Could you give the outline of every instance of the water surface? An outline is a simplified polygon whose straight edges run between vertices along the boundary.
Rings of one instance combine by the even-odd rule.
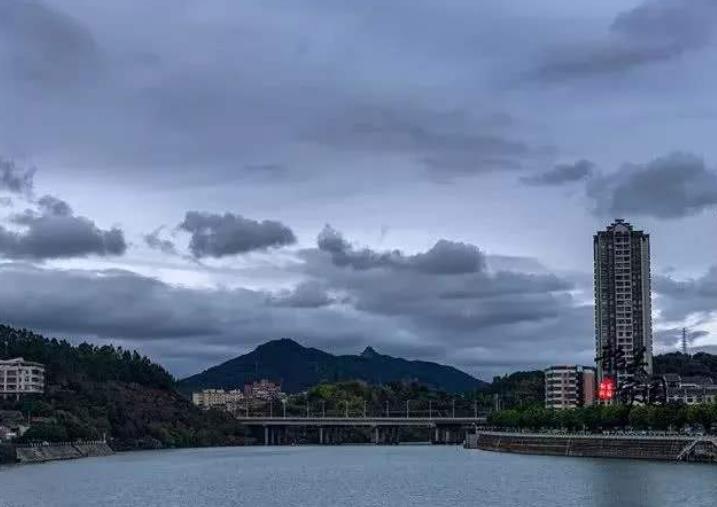
[[[262,507],[334,507],[339,506],[362,507],[438,507],[485,506],[489,507],[622,506],[654,506],[714,507],[717,503],[717,466],[617,460],[515,455],[468,450],[451,446],[341,446],[337,447],[259,447],[202,449],[124,453],[109,457],[0,468],[0,507],[136,506],[147,507],[182,506],[205,507],[243,506]]]

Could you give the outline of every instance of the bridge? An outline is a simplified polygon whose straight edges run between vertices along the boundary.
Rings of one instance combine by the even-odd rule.
[[[289,443],[288,428],[298,428],[315,430],[317,443],[321,445],[340,443],[340,432],[348,428],[367,428],[371,430],[373,444],[396,444],[400,442],[402,428],[425,428],[430,436],[426,439],[435,444],[463,443],[466,432],[486,423],[486,417],[476,415],[471,417],[457,417],[453,416],[443,417],[371,417],[287,417],[237,416],[236,418],[241,424],[255,428],[264,428],[264,445],[280,445]]]

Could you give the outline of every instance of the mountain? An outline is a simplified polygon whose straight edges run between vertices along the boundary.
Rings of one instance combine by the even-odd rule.
[[[284,391],[290,393],[300,392],[323,382],[333,382],[349,380],[361,380],[370,384],[379,385],[395,381],[414,381],[430,387],[449,392],[464,392],[484,387],[486,383],[452,367],[424,361],[411,361],[380,354],[370,347],[366,348],[361,355],[335,355],[313,348],[307,348],[290,339],[281,339],[264,343],[248,354],[235,358],[197,374],[181,380],[178,384],[181,391],[188,392],[205,388],[234,388],[243,386],[247,382],[264,378],[281,382]]]

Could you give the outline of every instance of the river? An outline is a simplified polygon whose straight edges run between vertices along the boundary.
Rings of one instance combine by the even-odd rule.
[[[655,506],[714,507],[717,503],[717,467],[710,465],[516,455],[465,450],[456,446],[416,446],[258,447],[198,449],[123,453],[112,456],[32,465],[0,467],[0,507],[136,506],[147,507],[183,506],[202,507],[246,506],[259,507],[334,507],[339,506],[362,507],[452,507],[471,506],[502,507],[583,506],[610,507]]]

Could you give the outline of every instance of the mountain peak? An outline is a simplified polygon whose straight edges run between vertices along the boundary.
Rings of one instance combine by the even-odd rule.
[[[275,350],[279,349],[288,350],[298,350],[306,348],[294,340],[289,338],[282,338],[280,339],[272,340],[263,344],[259,345],[256,349],[257,351],[266,350]]]
[[[375,358],[380,356],[371,346],[367,346],[364,350],[360,355],[361,357],[370,359],[371,358]]]

